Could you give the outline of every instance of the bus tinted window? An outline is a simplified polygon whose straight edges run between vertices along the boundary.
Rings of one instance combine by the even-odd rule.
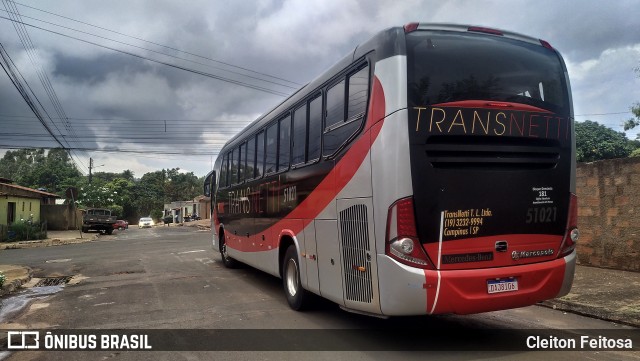
[[[220,170],[219,187],[226,187],[227,185],[227,181],[228,157],[228,153],[223,156],[222,157],[222,161]]]
[[[566,113],[568,103],[564,73],[560,59],[554,51],[537,44],[532,44],[507,38],[470,33],[425,31],[417,31],[407,34],[409,97],[410,106],[424,106],[441,103],[465,100],[493,100],[528,104],[558,113]]]
[[[305,162],[306,139],[307,137],[306,131],[307,129],[307,118],[306,109],[307,109],[306,104],[296,110],[295,109],[293,121],[292,158],[291,162],[293,166],[294,165],[300,164]]]
[[[348,101],[346,110],[349,115],[346,122],[336,122],[330,123],[329,118],[327,118],[324,137],[323,155],[328,156],[334,153],[360,128],[361,122],[353,120],[363,119],[366,108],[368,96],[368,67],[366,67],[348,76]],[[342,92],[342,100],[344,97],[344,80],[341,83],[330,89],[327,102],[327,112],[330,113],[329,99],[332,97],[336,99],[340,98],[337,93],[340,89]],[[343,99],[341,105],[341,109],[345,112]],[[344,112],[340,119],[344,119]],[[337,94],[331,95],[332,91]]]
[[[265,174],[271,173],[276,171],[276,166],[277,154],[278,150],[277,148],[278,126],[278,122],[273,124],[267,128],[266,138],[265,159]]]
[[[364,116],[367,104],[369,79],[369,69],[368,66],[349,77],[348,90],[347,119],[348,121],[360,117]]]
[[[232,153],[232,156],[230,170],[230,184],[234,184],[238,183],[238,177],[239,159],[240,151],[239,153],[239,148],[235,148]]]
[[[290,161],[290,139],[291,121],[291,117],[287,116],[279,121],[279,137],[278,168],[277,166],[278,171],[284,170],[288,169]]]
[[[265,136],[264,135],[264,131],[257,134],[256,141],[257,142],[256,149],[256,162],[255,177],[258,178],[263,176],[264,172],[264,156],[265,144],[264,140]]]
[[[319,95],[309,103],[309,119],[308,152],[307,161],[317,160],[320,156],[321,150],[322,119],[322,96]]]
[[[246,166],[246,179],[251,179],[255,177],[255,149],[256,139],[257,138],[253,137],[248,140],[246,150],[246,157],[247,161]]]
[[[345,94],[345,82],[344,80],[328,89],[327,95],[327,109],[326,116],[325,129],[329,129],[333,126],[345,120],[344,115],[345,102],[344,98]]]
[[[247,144],[245,141],[240,147],[240,157],[239,174],[238,178],[240,183],[244,181],[246,176],[246,162],[247,158],[246,156],[247,148]]]

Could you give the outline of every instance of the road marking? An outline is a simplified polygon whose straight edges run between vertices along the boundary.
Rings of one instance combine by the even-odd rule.
[[[71,261],[71,259],[56,259],[52,260],[48,260],[44,263],[62,263]]]
[[[95,304],[92,306],[98,306],[111,305],[116,303],[114,302],[108,302],[104,303]]]
[[[195,253],[204,252],[207,250],[194,250],[192,251],[185,251],[176,253],[179,255],[182,254]]]
[[[212,259],[208,258],[197,258],[196,261],[200,262],[206,265],[206,264],[210,264],[215,262]]]

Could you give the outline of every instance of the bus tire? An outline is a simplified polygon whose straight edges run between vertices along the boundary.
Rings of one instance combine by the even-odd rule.
[[[224,237],[224,233],[221,233],[219,242],[220,244],[220,250],[221,258],[223,263],[226,268],[236,268],[237,266],[237,261],[228,255],[227,251],[226,244]]]
[[[297,311],[303,310],[308,304],[308,298],[307,291],[302,287],[300,279],[300,266],[296,248],[294,245],[290,245],[285,254],[282,267],[282,273],[283,285],[286,297],[290,307]]]

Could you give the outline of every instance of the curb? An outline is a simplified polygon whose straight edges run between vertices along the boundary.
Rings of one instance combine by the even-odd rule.
[[[552,299],[537,304],[540,306],[572,313],[611,322],[622,324],[633,327],[640,328],[640,320],[636,314],[630,313],[625,314],[618,311],[615,312],[607,309],[601,306],[593,306],[581,304],[573,302],[568,302],[561,299]]]
[[[60,239],[56,238],[32,241],[25,241],[6,243],[0,244],[0,250],[5,249],[17,249],[38,248],[45,247],[58,246],[70,244],[74,244],[90,242],[95,240],[99,237],[99,233],[86,238],[78,239]]]
[[[27,271],[27,275],[24,277],[18,278],[8,283],[4,284],[0,290],[0,297],[10,294],[16,291],[32,279],[33,271],[31,268],[24,266],[22,267]]]

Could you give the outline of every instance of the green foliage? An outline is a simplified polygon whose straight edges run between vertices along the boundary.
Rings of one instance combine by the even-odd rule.
[[[635,119],[632,118],[627,120],[624,125],[624,130],[626,131],[634,128],[635,127],[640,125],[640,103],[635,103],[635,105],[631,107],[631,112],[635,115]],[[638,134],[638,138],[640,139],[640,134]]]
[[[163,211],[159,209],[155,209],[150,213],[151,219],[152,217],[155,223],[156,221],[156,223],[160,221],[163,215]]]
[[[51,149],[47,153],[42,149],[20,149],[13,151],[7,151],[0,161],[0,177],[10,178],[17,184],[36,189],[43,188],[50,192],[63,195],[65,190],[70,186],[75,186],[81,177],[81,173],[77,169],[66,151],[62,149]]]
[[[630,155],[630,157],[640,157],[640,148],[636,148],[638,149],[633,150]]]
[[[191,200],[202,193],[202,181],[191,172],[185,173],[178,168],[166,169],[145,174],[139,179],[135,179],[133,171],[127,170],[120,173],[100,172],[92,174],[92,183],[77,170],[73,161],[63,149],[54,149],[47,151],[40,149],[20,149],[13,151],[7,151],[0,161],[0,177],[12,179],[15,184],[35,189],[44,188],[51,192],[64,196],[66,189],[71,186],[75,187],[79,190],[77,202],[80,207],[91,207],[108,208],[121,219],[135,220],[140,217],[162,212],[164,204],[174,201]],[[160,219],[161,215],[153,218]]]
[[[9,225],[9,235],[10,233],[9,241],[19,241],[32,240],[47,239],[47,233],[41,223],[37,222],[24,221],[20,221]]]
[[[575,128],[576,132],[577,154],[577,162],[589,162],[606,159],[623,158],[629,156],[633,148],[623,132],[618,132],[592,121],[587,121],[580,123],[576,122]]]
[[[0,271],[0,288],[3,287],[3,286],[6,281],[6,277],[3,272]]]

